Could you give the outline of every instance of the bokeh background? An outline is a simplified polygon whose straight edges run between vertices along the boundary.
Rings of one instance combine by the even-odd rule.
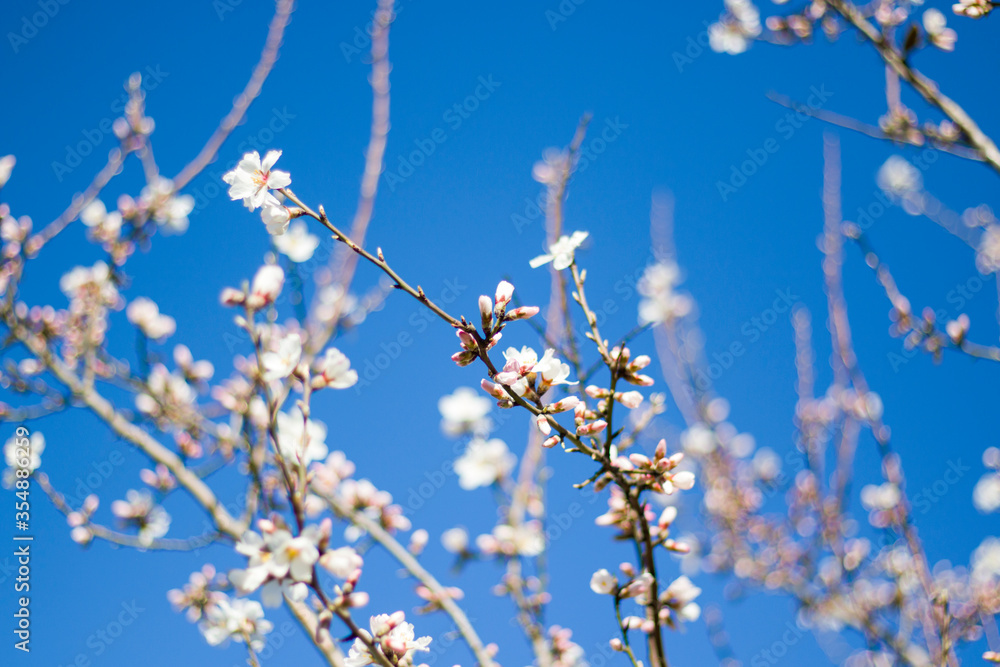
[[[731,401],[733,423],[782,455],[794,450],[793,334],[786,315],[762,329],[754,323],[783,292],[813,311],[820,386],[830,378],[818,236],[821,229],[822,121],[782,126],[787,110],[765,99],[770,90],[804,101],[815,90],[825,91],[823,108],[871,121],[884,111],[882,68],[872,50],[851,38],[789,49],[757,44],[740,58],[718,55],[707,49],[706,24],[716,19],[722,3],[559,1],[489,3],[401,0],[391,34],[392,121],[385,171],[405,177],[382,182],[369,235],[400,272],[434,296],[451,286],[458,294],[451,311],[475,315],[477,297],[508,276],[526,303],[544,304],[550,275],[527,265],[543,249],[544,225],[532,208],[541,191],[530,170],[546,146],[567,144],[582,113],[593,112],[592,137],[612,125],[611,140],[572,180],[566,225],[592,234],[578,258],[589,271],[590,302],[615,304],[603,329],[614,337],[635,326],[638,299],[632,285],[653,257],[648,235],[652,193],[673,192],[678,259],[699,309],[709,357],[740,341],[747,349],[714,381],[717,392]],[[24,27],[43,2],[7,0],[0,7],[1,154],[14,153],[18,162],[3,199],[40,225],[54,218],[97,172],[116,140],[100,129],[120,114],[127,75],[144,71],[156,158],[167,176],[178,172],[212,132],[258,59],[272,3],[226,0],[173,3],[66,2],[34,33]],[[226,198],[218,178],[252,143],[281,150],[296,193],[343,222],[353,213],[371,117],[364,34],[374,3],[353,0],[341,3],[300,2],[265,91],[212,165],[187,189],[199,202],[186,235],[156,238],[151,248],[130,261],[128,298],[147,295],[178,322],[174,339],[215,364],[217,380],[230,374],[233,355],[251,352],[217,299],[221,289],[251,277],[270,245],[260,220]],[[453,475],[420,504],[413,491],[456,455],[455,443],[439,433],[437,399],[460,385],[478,386],[480,372],[450,363],[455,336],[401,295],[393,295],[381,310],[336,342],[363,376],[363,387],[317,396],[313,414],[329,425],[329,448],[345,450],[363,476],[390,491],[432,538],[424,561],[440,572],[451,564],[437,537],[457,523],[478,535],[494,525],[489,491],[461,492]],[[246,659],[242,647],[211,648],[165,595],[207,561],[224,571],[244,562],[225,547],[190,553],[138,553],[98,543],[84,550],[69,539],[69,528],[36,487],[33,497],[32,654],[26,658],[5,641],[0,663],[41,665],[241,665]],[[915,517],[932,561],[961,562],[998,523],[970,506],[983,448],[997,444],[996,367],[953,355],[937,366],[924,354],[909,358],[888,331],[888,304],[856,248],[848,247],[845,280],[858,354],[873,389],[884,397],[886,418],[909,475],[911,493],[942,479],[950,463],[970,468]],[[868,233],[915,305],[971,315],[974,338],[996,341],[997,287],[976,272],[971,249],[932,223],[892,207],[877,218]],[[588,590],[589,574],[630,556],[592,521],[605,507],[569,487],[589,475],[587,461],[553,453],[549,508],[557,515],[582,502],[585,511],[551,543],[551,623],[569,627],[598,667],[614,625],[611,604]],[[87,414],[75,410],[35,425],[48,440],[42,466],[58,487],[73,495],[80,480],[122,458],[96,487],[105,519],[110,501],[137,487],[144,461]],[[950,17],[960,36],[955,53],[921,52],[916,61],[991,132],[997,95],[981,71],[995,43],[995,24]],[[725,603],[725,580],[699,573],[703,607],[722,603],[733,649],[749,664],[774,664],[760,653],[785,638],[796,611],[787,597],[762,595]],[[501,569],[482,563],[442,580],[466,589],[465,605],[487,640],[500,642],[502,664],[527,664],[531,659],[507,602],[488,593]],[[23,297],[29,304],[66,304],[57,281],[70,267],[100,258],[77,223],[32,263]],[[922,173],[928,189],[955,210],[993,200],[996,176],[980,165],[943,155]],[[897,148],[841,130],[845,217],[876,201],[875,172]],[[418,601],[387,559],[375,553],[362,582],[372,596],[369,613],[412,610]],[[804,631],[785,643],[781,664],[836,664],[846,656],[843,639]],[[283,613],[268,611],[277,626],[267,665],[319,664],[307,640]],[[702,621],[666,637],[673,665],[715,663]],[[447,649],[445,617],[411,618],[419,633],[434,636],[430,664],[469,664],[471,657],[457,642]],[[771,137],[780,147],[737,191],[721,197],[718,184]],[[165,504],[174,518],[169,536],[196,534],[204,525],[182,498]],[[874,445],[866,435],[859,449],[857,488],[878,476]],[[411,174],[399,166],[439,128],[447,135]],[[13,607],[11,550],[3,546],[0,564],[5,619]],[[141,189],[141,171],[132,162],[104,199]],[[125,354],[135,344],[122,312],[112,318],[111,343]],[[519,453],[529,425],[521,416],[506,422],[499,434]],[[494,88],[466,118],[448,112],[475,93],[482,77]],[[509,327],[504,343],[538,344],[528,326]],[[124,610],[135,619],[117,637],[103,638]],[[673,409],[661,427],[675,445],[680,421]],[[688,501],[680,526],[697,532],[696,506]],[[376,270],[361,266],[358,286],[376,285]],[[0,522],[0,540],[9,545],[13,516]],[[648,333],[632,349],[653,351]],[[332,242],[325,240],[316,256],[328,257]],[[398,350],[387,365],[377,355]],[[413,342],[396,348],[402,332]],[[4,440],[16,425],[0,426]]]

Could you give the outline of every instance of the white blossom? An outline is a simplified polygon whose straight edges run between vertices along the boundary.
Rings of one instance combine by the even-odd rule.
[[[4,458],[7,466],[3,474],[3,485],[7,488],[13,488],[17,478],[16,469],[21,468],[33,472],[41,466],[41,455],[45,448],[45,439],[41,431],[34,431],[28,438],[27,446],[18,447],[17,442],[18,438],[14,435],[6,441],[3,450]],[[27,449],[27,456],[18,456],[18,448],[23,453]],[[26,460],[28,465],[22,465]]]
[[[282,205],[274,197],[270,197],[264,201],[261,211],[261,217],[266,226],[268,233],[279,238],[287,232],[291,216],[287,208]]]
[[[709,26],[708,34],[710,47],[716,52],[737,55],[747,50],[752,40],[761,34],[759,11],[749,0],[725,0],[726,11],[718,22]]]
[[[4,187],[8,181],[11,175],[13,167],[15,166],[16,160],[15,156],[11,155],[7,155],[0,158],[0,188]]]
[[[286,233],[278,235],[273,240],[274,244],[278,251],[287,256],[292,262],[301,263],[311,259],[320,242],[319,237],[308,233],[306,223],[300,220],[293,223]]]
[[[459,387],[451,394],[441,397],[438,402],[438,409],[442,416],[441,428],[449,436],[456,437],[469,432],[482,436],[486,435],[491,427],[491,422],[487,416],[492,408],[493,402],[470,387]]]
[[[686,453],[696,456],[706,455],[712,452],[716,448],[717,444],[714,433],[706,426],[700,423],[696,423],[681,434],[681,443],[682,447]]]
[[[880,188],[888,194],[900,197],[922,190],[923,186],[921,172],[904,158],[896,154],[887,159],[878,172],[876,180]]]
[[[590,581],[590,587],[592,591],[598,594],[613,594],[617,588],[618,582],[616,576],[612,574],[606,569],[602,568],[594,573]]]
[[[683,575],[671,583],[663,594],[666,603],[677,610],[679,618],[686,621],[696,621],[700,615],[700,606],[693,601],[702,593],[700,588],[694,585],[688,577]]]
[[[281,291],[284,283],[284,271],[276,265],[268,264],[263,266],[257,271],[251,284],[251,292],[247,302],[251,307],[258,308],[274,303]]]
[[[278,341],[276,349],[265,353],[261,355],[261,364],[263,368],[262,376],[265,382],[270,382],[286,378],[294,373],[301,359],[302,349],[302,340],[298,333],[293,332],[286,335]]]
[[[265,619],[263,609],[257,601],[243,599],[232,599],[224,595],[210,608],[206,611],[205,620],[198,626],[207,642],[216,647],[232,637],[242,642],[248,636],[251,648],[258,652],[265,647],[265,635],[273,629],[273,624]]]
[[[246,153],[236,167],[221,178],[230,186],[228,193],[232,200],[242,199],[246,207],[253,211],[270,200],[277,203],[269,191],[286,187],[291,183],[290,175],[286,172],[271,169],[282,153],[278,150],[270,150],[262,162],[257,151]]]
[[[1000,268],[1000,225],[994,224],[989,224],[982,233],[976,252],[976,265],[979,272],[985,275],[997,272]]]
[[[60,278],[60,289],[70,299],[92,298],[102,305],[112,306],[118,303],[118,291],[113,281],[111,271],[108,265],[102,261],[98,261],[91,267],[76,267]]]
[[[416,639],[413,625],[404,621],[405,617],[402,611],[391,615],[381,614],[370,618],[371,633],[365,633],[368,639],[379,646],[383,653],[394,656],[393,664],[412,665],[414,651],[428,651],[432,638],[427,636]],[[374,662],[373,657],[362,639],[356,638],[344,662],[347,667],[364,667]]]
[[[567,379],[570,373],[570,366],[566,363],[562,362],[556,358],[554,349],[549,348],[545,352],[542,358],[534,366],[532,372],[540,374],[541,378],[546,384],[551,385],[567,384],[572,385],[578,382],[571,382]]]
[[[323,459],[328,455],[328,448],[324,441],[328,430],[323,423],[311,419],[305,420],[301,411],[297,406],[287,413],[282,412],[277,414],[277,430],[279,450],[284,458],[291,462],[300,461],[304,465]]]
[[[880,485],[874,485],[872,484],[864,486],[861,491],[861,503],[869,510],[890,510],[894,508],[899,504],[901,497],[899,488],[894,484],[887,482]]]
[[[923,15],[922,20],[929,42],[935,46],[945,51],[953,51],[957,36],[956,32],[952,29],[946,27],[946,18],[942,12],[935,8],[928,8]]]
[[[969,18],[978,19],[984,17],[992,11],[993,6],[989,0],[962,0],[952,6],[953,12],[959,15],[963,15]]]
[[[680,271],[675,263],[660,262],[647,268],[637,286],[639,293],[646,297],[639,303],[639,323],[644,324],[665,322],[669,323],[688,314],[694,304],[689,296],[673,291],[680,281]]]
[[[155,539],[167,534],[171,521],[170,515],[160,506],[156,504],[149,490],[128,490],[126,496],[126,500],[115,500],[111,505],[112,513],[127,524],[138,528],[138,539],[140,544],[144,546],[150,546]]]
[[[156,177],[153,182],[142,189],[140,196],[140,204],[148,209],[152,218],[167,232],[182,233],[186,231],[189,225],[188,215],[193,211],[195,203],[193,196],[189,195],[176,195],[173,182],[169,179],[162,177]]]
[[[468,532],[464,528],[458,527],[454,527],[443,532],[441,536],[441,542],[446,551],[456,554],[462,554],[468,550],[469,540]]]
[[[516,456],[510,452],[506,444],[501,439],[492,439],[487,441],[482,439],[473,439],[467,446],[466,450],[460,458],[455,461],[454,470],[459,476],[459,484],[462,489],[469,490],[489,485],[509,474],[513,468],[516,461]]]
[[[350,546],[345,546],[334,550],[329,550],[322,554],[319,559],[319,564],[335,576],[341,579],[346,579],[356,570],[362,567],[363,563],[362,557]]]
[[[176,329],[176,323],[173,318],[160,313],[156,303],[145,297],[138,297],[129,304],[126,310],[127,319],[136,326],[149,338],[155,340],[163,339],[173,334]]]
[[[554,270],[562,270],[570,266],[574,260],[574,252],[588,236],[590,232],[576,231],[569,236],[563,235],[549,247],[547,253],[534,258],[529,262],[530,268],[536,268],[552,261]]]
[[[357,371],[350,368],[350,359],[336,348],[328,348],[321,359],[317,360],[316,365],[317,376],[312,380],[312,386],[316,388],[331,387],[337,389],[349,388],[357,383],[358,377]]]
[[[989,513],[997,511],[1000,507],[1000,474],[996,473],[990,473],[980,478],[975,486],[973,490],[973,503],[977,510],[984,513]]]

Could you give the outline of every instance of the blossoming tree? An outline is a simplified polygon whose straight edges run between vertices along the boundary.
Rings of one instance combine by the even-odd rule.
[[[997,362],[1000,349],[971,341],[967,316],[940,324],[931,313],[917,316],[857,224],[841,219],[837,142],[827,142],[822,247],[833,349],[833,381],[823,393],[815,392],[810,315],[802,308],[793,313],[799,378],[795,424],[803,465],[777,511],[766,507],[782,462],[729,422],[729,404],[707,384],[695,301],[682,290],[678,258],[664,255],[641,276],[637,328],[627,332],[604,331],[587,295],[587,231],[573,231],[563,208],[589,122],[585,116],[567,147],[547,150],[532,172],[545,191],[547,251],[530,262],[530,270],[551,272],[552,292],[546,309],[520,303],[508,279],[474,303],[439,304],[367,239],[389,127],[389,30],[394,18],[392,0],[379,0],[371,37],[372,125],[356,214],[343,228],[319,203],[295,194],[300,178],[278,168],[281,150],[247,152],[223,178],[229,197],[257,215],[287,267],[309,261],[325,233],[340,244],[329,271],[317,275],[310,305],[292,319],[280,295],[293,288],[275,254],[219,297],[254,348],[219,381],[214,367],[177,343],[169,359],[150,350],[176,335],[176,322],[151,299],[128,289],[128,264],[159,233],[183,233],[195,203],[183,188],[215,158],[270,74],[293,6],[279,0],[260,61],[242,94],[198,156],[173,179],[162,177],[155,162],[140,76],[128,81],[129,103],[113,128],[120,144],[88,189],[56,220],[40,229],[1,202],[0,316],[5,336],[4,388],[16,396],[3,418],[25,425],[6,443],[4,484],[18,494],[36,485],[65,516],[75,543],[104,541],[145,552],[224,544],[229,558],[207,564],[165,595],[211,645],[239,643],[254,666],[274,627],[264,610],[285,606],[328,665],[402,667],[419,664],[432,643],[401,610],[373,609],[364,585],[373,575],[366,548],[379,549],[407,574],[425,613],[445,614],[479,666],[488,667],[505,659],[487,624],[476,624],[463,609],[464,590],[444,584],[419,558],[432,537],[350,460],[350,449],[331,451],[314,396],[351,388],[360,380],[347,354],[332,343],[383,299],[351,297],[355,269],[362,261],[384,274],[392,291],[415,301],[458,338],[451,361],[466,370],[469,384],[439,399],[443,432],[466,443],[453,468],[463,490],[494,489],[496,523],[475,538],[458,525],[436,536],[461,567],[492,560],[503,570],[493,592],[508,598],[539,667],[583,665],[587,659],[569,629],[546,621],[546,467],[572,456],[588,461],[590,475],[573,486],[602,496],[608,509],[592,519],[610,538],[631,544],[633,559],[594,571],[583,607],[607,618],[607,645],[626,663],[667,667],[679,627],[701,620],[700,587],[680,564],[694,561],[747,587],[781,591],[798,601],[801,625],[853,629],[860,664],[957,664],[956,648],[987,635],[985,659],[1000,662],[995,616],[1000,610],[1000,539],[983,540],[966,569],[936,568],[928,561],[906,493],[901,457],[894,452],[879,395],[870,389],[854,353],[841,279],[845,241],[859,243],[891,303],[894,332],[936,357],[951,351]],[[963,110],[909,64],[906,56],[925,45],[950,51],[957,39],[938,10],[927,10],[917,23],[913,3],[881,0],[863,7],[831,0],[765,20],[748,0],[727,0],[725,15],[708,31],[713,49],[736,54],[758,39],[788,45],[808,40],[818,25],[831,37],[850,29],[874,47],[887,66],[888,111],[877,128],[824,113],[825,119],[896,143],[931,146],[1000,169],[998,149]],[[137,488],[109,503],[93,494],[72,506],[42,465],[60,446],[34,426],[53,412],[86,409],[148,460]],[[32,261],[71,224],[83,225],[106,259],[69,269],[58,282],[67,304],[43,305],[26,302],[22,287]],[[879,186],[909,212],[943,220],[910,163],[894,157],[880,171]],[[961,216],[983,274],[1000,269],[1000,224],[981,206]],[[210,528],[202,535],[177,536],[162,500],[183,493],[203,512]],[[862,432],[869,432],[880,454],[883,482],[852,490],[852,471]],[[1000,452],[993,446],[982,455],[988,469],[976,487],[973,503],[984,514],[1000,509]],[[122,309],[140,338],[136,364],[106,342],[110,312]],[[238,472],[247,502],[235,514],[221,502],[209,473],[226,468]],[[113,178],[134,161],[142,168],[147,185],[109,207]],[[495,434],[497,413],[517,415],[532,426],[526,441],[510,446]],[[946,118],[921,124],[899,100],[905,82]],[[684,507],[711,537],[702,541],[676,536],[679,496],[698,498]],[[679,439],[651,436],[669,407],[684,421]],[[988,16],[993,3],[964,0],[954,10],[971,19]],[[857,494],[873,532],[861,532],[850,508]],[[500,345],[510,331],[536,338],[536,345]],[[16,164],[12,156],[0,159],[0,187],[5,186]]]

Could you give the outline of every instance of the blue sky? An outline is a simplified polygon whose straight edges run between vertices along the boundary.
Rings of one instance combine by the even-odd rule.
[[[475,314],[476,298],[509,276],[525,303],[543,304],[549,278],[527,264],[543,247],[543,222],[531,210],[540,190],[530,171],[546,146],[567,144],[582,113],[593,113],[592,138],[608,130],[570,186],[566,227],[591,231],[592,243],[577,255],[589,271],[590,302],[615,304],[604,328],[613,337],[634,327],[638,298],[630,288],[652,256],[647,224],[652,193],[673,192],[678,260],[699,306],[709,357],[740,341],[747,348],[714,384],[732,403],[732,422],[781,454],[793,449],[794,366],[792,333],[786,317],[761,327],[754,323],[781,294],[812,309],[821,388],[829,378],[820,253],[823,124],[818,119],[795,125],[764,95],[771,90],[873,123],[884,108],[881,69],[874,53],[850,37],[791,50],[759,44],[741,57],[718,56],[699,44],[722,4],[583,1],[553,23],[559,1],[477,4],[403,0],[392,33],[392,128],[369,243],[381,246],[397,270],[432,295],[454,290],[453,313]],[[267,2],[49,3],[52,16],[35,32],[26,27],[46,2],[10,0],[0,7],[0,79],[9,93],[0,108],[0,154],[14,153],[19,161],[3,199],[41,225],[55,217],[98,170],[115,142],[106,129],[121,110],[122,84],[132,71],[145,72],[155,154],[164,173],[175,174],[200,148],[243,85],[260,51],[271,9]],[[251,352],[217,301],[220,290],[252,276],[270,242],[258,219],[220,193],[219,177],[249,144],[281,149],[297,194],[344,222],[353,214],[369,123],[368,69],[351,45],[372,15],[371,2],[299,3],[278,62],[258,101],[212,165],[188,187],[199,205],[187,235],[155,238],[151,248],[129,263],[129,297],[147,295],[177,321],[177,337],[227,377],[233,355]],[[164,594],[207,561],[227,570],[239,561],[223,547],[196,554],[138,554],[99,543],[84,551],[70,541],[66,522],[35,490],[34,633],[32,665],[124,665],[242,664],[242,650],[208,648],[195,628],[170,609]],[[963,357],[897,359],[903,344],[888,335],[888,304],[856,249],[848,246],[845,283],[858,353],[870,383],[886,400],[886,417],[914,488],[933,485],[952,462],[972,468],[916,517],[932,560],[961,561],[997,524],[974,513],[970,501],[984,447],[996,444],[995,368]],[[454,457],[454,445],[438,431],[437,398],[461,385],[477,386],[479,372],[453,366],[454,334],[399,294],[337,343],[362,374],[407,333],[389,367],[369,372],[368,386],[321,398],[315,414],[330,426],[329,445],[346,451],[360,472],[405,503],[417,484]],[[914,305],[970,314],[978,341],[996,341],[996,286],[976,273],[972,251],[932,223],[891,208],[878,217],[868,233]],[[590,654],[612,634],[612,609],[586,587],[591,572],[629,557],[591,522],[605,507],[569,487],[589,474],[586,460],[554,455],[550,503],[557,515],[581,502],[585,511],[554,544],[550,623],[567,625]],[[96,470],[104,506],[137,485],[141,458],[89,416],[72,412],[41,424],[48,443],[42,466],[67,494]],[[921,52],[913,60],[984,124],[998,100],[978,74],[995,25],[953,18],[960,39],[955,53]],[[449,564],[435,537],[459,522],[477,533],[489,530],[490,493],[460,491],[452,476],[412,516],[434,536],[426,560],[442,570]],[[451,582],[467,589],[467,607],[489,640],[501,643],[503,664],[527,664],[530,652],[510,623],[511,607],[487,593],[500,570],[481,564]],[[746,662],[780,638],[795,615],[790,600],[756,595],[724,609],[733,647]],[[63,303],[57,278],[75,264],[92,264],[100,256],[76,224],[33,263],[23,297],[30,303]],[[923,172],[927,188],[954,210],[992,201],[995,175],[980,165],[943,155]],[[841,131],[845,216],[876,202],[875,173],[894,147]],[[414,608],[416,599],[394,579],[392,565],[376,554],[367,577],[373,612]],[[666,638],[674,665],[712,662],[703,622]],[[723,196],[718,184],[766,144],[778,147],[744,184]],[[827,664],[818,638],[807,632],[790,647],[786,664]],[[266,665],[317,659],[297,627]],[[132,163],[109,190],[109,198],[141,188],[141,171]],[[172,535],[202,529],[186,505],[175,502]],[[517,452],[528,422],[511,418],[500,433]],[[440,639],[449,627],[442,617],[416,619],[418,632]],[[112,322],[111,343],[125,351],[132,341],[121,314]],[[701,574],[705,604],[723,600],[723,582]],[[877,458],[869,437],[859,452],[859,470],[874,472]],[[457,645],[436,658],[440,665],[471,662]],[[536,343],[527,326],[505,331],[512,344]],[[133,621],[109,642],[100,637],[122,614]],[[377,271],[362,266],[358,286],[376,285]],[[479,89],[475,111],[454,111]],[[680,424],[676,411],[666,416],[667,432]],[[632,346],[651,353],[648,335]],[[11,576],[3,570],[5,601]]]

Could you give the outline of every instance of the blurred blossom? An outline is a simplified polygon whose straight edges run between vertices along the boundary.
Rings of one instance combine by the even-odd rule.
[[[704,425],[699,423],[692,426],[682,433],[681,438],[681,445],[685,452],[695,456],[701,456],[711,453],[716,447],[716,441],[715,436],[711,429]]]
[[[3,448],[4,458],[7,466],[3,474],[3,484],[5,488],[13,488],[17,478],[16,469],[21,468],[33,472],[39,468],[41,463],[41,455],[45,448],[45,439],[41,431],[34,431],[28,439],[28,457],[18,457],[17,437],[13,436],[7,440]],[[26,460],[28,465],[22,465]],[[20,447],[23,453],[24,447]]]
[[[140,206],[147,209],[150,215],[161,227],[165,233],[182,233],[186,231],[189,225],[188,216],[194,208],[195,202],[192,195],[176,195],[173,182],[169,179],[162,177],[157,177],[140,192]]]
[[[759,11],[753,3],[748,0],[725,0],[726,12],[720,17],[720,21],[711,25],[708,30],[710,47],[716,52],[736,55],[742,53],[748,49],[751,42],[761,34],[761,28]]]
[[[325,552],[319,559],[319,564],[336,577],[343,579],[347,579],[356,570],[362,567],[363,563],[363,558],[351,547],[346,546]]]
[[[127,525],[138,528],[138,539],[140,544],[144,546],[150,546],[155,539],[167,534],[171,521],[170,515],[160,506],[155,503],[151,493],[147,490],[129,490],[126,495],[126,500],[115,500],[111,505],[111,512]]]
[[[888,194],[897,197],[903,197],[909,194],[920,191],[923,187],[922,176],[919,170],[901,156],[894,155],[887,159],[878,172],[876,180],[880,188]]]
[[[638,284],[638,290],[645,298],[639,303],[639,324],[658,323],[662,322],[669,323],[688,314],[694,304],[689,296],[677,293],[673,290],[680,283],[680,271],[675,263],[660,262],[647,268]]]
[[[532,175],[535,180],[552,188],[558,187],[566,176],[566,172],[569,167],[569,156],[566,151],[553,147],[546,149],[543,153],[543,159],[533,166]]]
[[[138,328],[150,339],[159,340],[172,335],[176,329],[176,323],[173,318],[160,313],[157,304],[150,299],[143,297],[138,297],[129,304],[126,310],[127,319]]]
[[[488,441],[480,439],[474,439],[468,443],[466,450],[460,458],[455,461],[454,470],[459,476],[459,484],[462,489],[469,490],[484,486],[488,486],[505,477],[510,473],[516,462],[516,456],[510,452],[506,444],[501,439],[492,439]]]
[[[954,13],[965,16],[969,18],[978,19],[984,17],[992,11],[994,5],[988,0],[959,0],[961,1],[951,6]]]
[[[4,187],[9,180],[14,166],[15,166],[16,160],[15,156],[11,155],[7,155],[0,158],[0,188]]]
[[[432,638],[428,636],[416,638],[413,625],[404,621],[405,615],[402,611],[389,615],[383,614],[370,617],[370,633],[365,633],[368,639],[377,645],[385,656],[391,656],[390,662],[401,667],[413,665],[414,653],[418,651],[428,652]],[[374,659],[366,645],[360,638],[356,638],[349,651],[347,658],[343,661],[346,667],[363,667],[373,663]]]
[[[283,458],[288,462],[293,463],[299,460],[304,466],[327,457],[328,449],[325,440],[327,433],[327,428],[323,423],[312,419],[305,419],[300,408],[296,407],[290,411],[277,413],[277,433],[279,449]]]
[[[336,348],[328,348],[322,358],[317,361],[315,365],[318,375],[311,382],[313,388],[320,388],[329,387],[337,389],[344,389],[355,385],[358,380],[357,371],[350,368],[350,359]]]
[[[590,232],[582,231],[577,231],[568,236],[563,235],[549,247],[547,253],[536,257],[529,262],[530,268],[536,268],[552,261],[554,269],[558,271],[569,267],[574,262],[574,252],[588,236]]]
[[[982,233],[976,252],[976,265],[979,272],[985,275],[1000,271],[1000,225],[994,224],[989,224]]]
[[[977,510],[984,513],[991,513],[1000,509],[1000,474],[994,472],[983,476],[978,481],[973,490],[973,503]]]
[[[261,604],[255,601],[244,599],[232,599],[225,595],[206,611],[204,620],[198,625],[208,643],[213,646],[219,645],[231,638],[244,642],[245,637],[249,638],[250,646],[256,651],[263,649],[266,642],[265,635],[273,629],[273,624],[265,619]]]
[[[281,150],[270,150],[262,161],[257,151],[246,153],[235,168],[223,176],[223,181],[230,185],[228,193],[232,200],[242,199],[245,206],[253,211],[271,201],[278,202],[268,190],[287,187],[291,182],[290,173],[271,169],[281,154]]]
[[[320,242],[317,236],[308,233],[305,221],[299,220],[290,226],[289,230],[285,233],[274,237],[273,242],[278,251],[287,256],[292,262],[303,263],[311,259]]]
[[[957,36],[955,31],[946,27],[946,19],[943,13],[937,9],[933,8],[929,8],[923,13],[922,22],[928,38],[931,44],[945,51],[953,51]]]
[[[474,389],[467,387],[459,387],[452,394],[441,397],[438,402],[438,409],[442,416],[441,427],[446,434],[453,437],[457,437],[467,433],[472,433],[479,436],[485,436],[491,429],[491,421],[488,417],[493,405],[491,400],[481,395]]]
[[[469,540],[469,536],[466,530],[460,527],[456,527],[444,531],[441,536],[441,542],[446,551],[455,554],[460,554],[464,553],[468,550]]]
[[[899,504],[901,497],[899,488],[894,484],[886,482],[880,485],[867,485],[862,488],[861,493],[861,500],[866,509],[874,511],[881,510],[890,510],[895,508]]]
[[[617,577],[609,572],[607,569],[601,569],[593,573],[590,582],[590,587],[592,591],[598,594],[613,594],[617,588]]]
[[[302,350],[302,340],[298,332],[290,332],[280,339],[274,349],[261,355],[261,364],[263,368],[262,378],[266,383],[286,378],[295,372],[301,358]]]

